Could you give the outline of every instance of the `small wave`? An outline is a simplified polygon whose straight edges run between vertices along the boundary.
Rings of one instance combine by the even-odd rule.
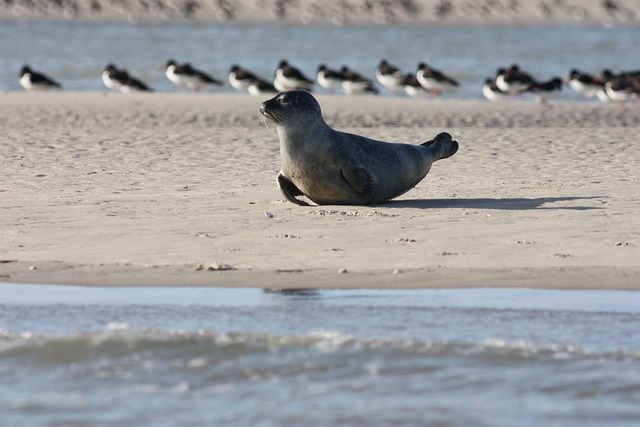
[[[135,330],[124,324],[110,324],[105,331],[64,336],[50,336],[33,334],[29,332],[15,333],[0,330],[0,362],[12,359],[39,364],[65,364],[102,359],[122,359],[130,357],[153,355],[154,358],[183,359],[195,367],[207,364],[213,357],[221,360],[261,353],[281,354],[291,350],[302,350],[319,353],[332,353],[365,351],[370,354],[423,354],[434,357],[465,357],[496,358],[529,360],[534,359],[561,360],[590,358],[618,360],[625,359],[640,359],[640,350],[619,349],[607,352],[593,352],[570,344],[536,343],[525,341],[508,341],[492,339],[476,343],[410,341],[390,339],[365,339],[335,331],[314,331],[304,335],[276,335],[257,333],[223,333],[205,329],[196,331]]]

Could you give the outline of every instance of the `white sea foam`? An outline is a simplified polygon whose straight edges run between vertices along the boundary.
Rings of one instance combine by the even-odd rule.
[[[590,426],[590,419],[615,419],[618,425],[633,427],[640,395],[640,337],[637,328],[638,309],[629,293],[558,292],[517,290],[397,291],[320,291],[304,295],[249,290],[208,292],[211,304],[185,288],[150,296],[154,289],[78,290],[52,293],[53,299],[47,303],[46,292],[33,297],[34,286],[21,299],[4,289],[0,318],[0,378],[9,378],[12,386],[0,388],[0,412],[6,425],[33,425],[34,412],[51,424],[67,425],[69,416],[85,425],[107,425],[114,419],[121,425],[183,424],[280,425],[293,423],[301,425],[421,425],[425,413],[443,425],[494,425],[495,420],[524,427],[557,424]]]

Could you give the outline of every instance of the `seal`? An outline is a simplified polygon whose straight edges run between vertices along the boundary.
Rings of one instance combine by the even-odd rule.
[[[447,133],[440,133],[434,139],[419,145],[383,142],[357,135],[334,130],[324,121],[319,103],[311,94],[305,91],[290,91],[280,93],[273,98],[262,103],[258,111],[270,122],[275,125],[280,142],[281,170],[277,177],[277,183],[284,197],[290,202],[304,206],[310,205],[297,196],[304,196],[317,204],[378,204],[386,202],[412,189],[426,176],[434,162],[454,155],[458,149],[458,143]]]

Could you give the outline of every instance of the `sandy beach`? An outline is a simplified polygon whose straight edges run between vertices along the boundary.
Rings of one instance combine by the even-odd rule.
[[[314,0],[285,1],[281,0],[240,0],[212,1],[202,0],[155,2],[136,0],[70,0],[62,2],[43,0],[30,1],[13,0],[0,3],[0,19],[20,21],[25,26],[31,19],[56,19],[82,21],[107,21],[139,23],[185,22],[192,23],[276,23],[280,24],[385,25],[407,24],[426,25],[454,25],[474,23],[489,24],[548,25],[566,24],[573,25],[630,25],[637,26],[640,22],[640,8],[637,2],[632,0],[574,0],[529,2],[480,0],[476,1],[456,0],[372,0],[368,1],[348,0],[333,2]]]
[[[389,288],[518,286],[578,289],[640,289],[640,207],[638,176],[640,153],[637,138],[640,116],[637,104],[619,111],[616,105],[565,103],[546,110],[529,101],[500,103],[379,97],[318,96],[327,122],[338,129],[388,141],[419,143],[447,130],[461,143],[457,155],[437,163],[417,187],[391,203],[377,206],[298,206],[284,202],[274,181],[279,168],[279,148],[275,129],[262,125],[257,109],[262,99],[240,94],[159,94],[119,95],[79,92],[37,93],[9,92],[1,95],[3,142],[0,150],[3,174],[0,186],[0,278],[7,282],[113,286],[130,285]]]

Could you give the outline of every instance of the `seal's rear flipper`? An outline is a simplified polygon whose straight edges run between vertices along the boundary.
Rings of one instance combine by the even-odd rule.
[[[439,134],[433,139],[420,145],[432,148],[437,151],[440,151],[439,155],[435,155],[435,160],[445,159],[454,155],[457,151],[459,147],[458,142],[452,139],[451,134],[444,132]]]
[[[280,172],[277,177],[277,182],[281,192],[286,199],[291,202],[303,206],[309,206],[309,204],[304,201],[298,199],[294,196],[299,196],[304,194],[295,186],[295,184],[288,179]]]

